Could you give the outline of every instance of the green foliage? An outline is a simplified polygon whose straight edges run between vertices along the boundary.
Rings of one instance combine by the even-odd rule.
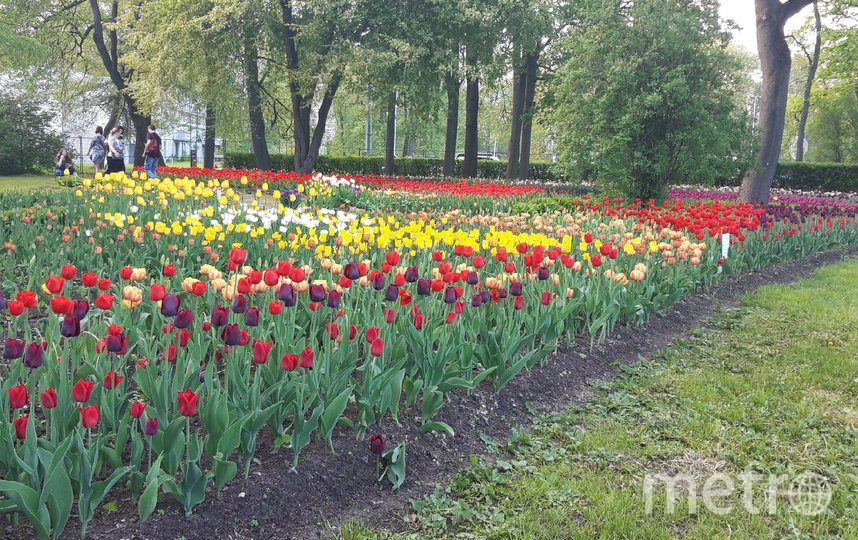
[[[738,97],[742,61],[726,49],[728,35],[721,30],[716,1],[690,3],[678,0],[624,3],[620,11],[608,5],[593,22],[578,29],[567,39],[568,59],[560,71],[552,100],[554,108],[549,115],[558,135],[558,146],[570,176],[585,177],[591,174],[605,187],[615,188],[633,196],[651,197],[660,195],[668,182],[686,181],[705,182],[743,170],[751,160],[750,131]]]
[[[0,93],[0,131],[3,135],[0,139],[0,175],[19,174],[53,168],[53,160],[59,148],[63,146],[63,139],[50,129],[50,115],[42,111],[36,101],[27,97]]]
[[[787,162],[782,162],[778,166],[773,183],[775,187],[792,189],[847,192],[858,192],[858,165],[851,165],[835,163]]]
[[[377,175],[384,174],[384,158],[372,156],[342,156],[320,155],[314,170],[326,174],[334,173],[347,174],[368,174]],[[396,158],[395,163],[395,174],[403,176],[411,177],[438,178],[442,176],[443,160],[424,158]],[[531,163],[531,178],[547,181],[566,182],[572,181],[556,164],[541,162]],[[477,177],[495,179],[505,177],[506,161],[479,160]],[[228,153],[225,157],[225,167],[254,169],[255,158],[252,153]],[[272,154],[272,170],[294,170],[294,163],[292,154]],[[462,162],[457,162],[457,175]]]

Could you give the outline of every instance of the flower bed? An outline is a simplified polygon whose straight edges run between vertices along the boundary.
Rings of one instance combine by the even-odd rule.
[[[435,418],[451,392],[472,392],[482,384],[499,391],[519,373],[544,363],[559,341],[585,333],[601,341],[619,324],[643,324],[654,313],[701,286],[727,275],[858,241],[858,223],[854,215],[797,215],[785,219],[758,207],[725,201],[648,203],[575,198],[566,211],[534,216],[450,211],[393,212],[385,208],[359,210],[318,207],[337,189],[356,190],[326,180],[318,190],[309,179],[283,179],[304,186],[299,206],[287,209],[273,177],[247,179],[259,187],[257,193],[240,193],[242,180],[173,178],[152,179],[112,176],[84,183],[76,193],[5,196],[0,257],[5,279],[0,292],[0,323],[5,330],[0,439],[0,504],[26,517],[40,538],[61,532],[73,508],[84,528],[111,489],[127,490],[144,520],[156,507],[159,495],[173,498],[189,511],[239,474],[248,475],[263,430],[297,467],[302,451],[313,438],[330,441],[336,429],[352,430],[379,459],[367,460],[397,488],[405,479],[406,447],[376,431],[385,420],[417,416],[426,431],[453,432]],[[722,258],[721,235],[730,233],[731,254]],[[358,185],[373,184],[357,176]]]

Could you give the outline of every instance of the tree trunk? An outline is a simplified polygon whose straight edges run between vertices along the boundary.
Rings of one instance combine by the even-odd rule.
[[[132,154],[132,158],[134,166],[143,166],[144,163],[143,150],[146,144],[148,135],[148,127],[151,123],[151,117],[140,113],[136,107],[134,101],[130,98],[126,96],[126,107],[134,129],[134,146],[131,150]],[[131,130],[126,129],[126,134]]]
[[[522,114],[524,106],[524,98],[526,82],[526,71],[519,66],[514,69],[513,87],[511,129],[511,134],[508,148],[507,179],[513,179],[518,177],[519,171],[519,153],[521,145],[521,137],[522,131],[521,126]]]
[[[811,0],[789,0],[782,4],[777,0],[755,0],[757,40],[763,77],[762,84],[760,118],[760,147],[754,168],[745,175],[739,193],[739,200],[746,202],[767,203],[771,186],[779,159],[784,127],[791,61],[791,53],[785,38],[784,27],[787,20],[813,1]]]
[[[530,171],[530,160],[533,116],[534,114],[536,77],[538,68],[537,57],[535,53],[526,55],[526,77],[524,97],[524,107],[522,121],[522,128],[519,173],[518,177],[521,179],[528,179]]]
[[[204,168],[213,169],[215,164],[215,150],[216,128],[216,122],[215,109],[211,104],[207,104],[205,112],[204,154],[203,163]]]
[[[265,123],[261,103],[261,96],[258,63],[258,53],[253,41],[251,30],[246,30],[244,49],[244,74],[247,97],[252,146],[255,157],[255,165],[257,169],[271,170],[271,160],[267,145],[265,130]]]
[[[443,170],[443,177],[451,177],[455,174],[456,164],[458,119],[459,117],[459,95],[461,82],[456,75],[448,73],[445,81],[445,85],[447,96],[447,113],[445,139],[445,148]]]
[[[396,93],[390,93],[387,110],[386,134],[385,153],[385,174],[392,177],[395,173],[395,155],[396,133]]]
[[[466,117],[464,158],[461,175],[466,178],[472,178],[477,176],[478,131],[479,87],[479,77],[474,73],[470,73],[467,78],[466,103]]]
[[[816,35],[813,53],[809,60],[808,72],[804,90],[802,107],[799,120],[797,137],[796,158],[796,162],[802,162],[804,158],[804,143],[806,127],[809,111],[812,86],[818,68],[821,48],[821,19],[818,7],[818,2],[813,0],[814,11],[815,27]]]

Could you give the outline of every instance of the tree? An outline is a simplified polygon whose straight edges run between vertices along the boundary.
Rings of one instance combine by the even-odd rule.
[[[59,149],[64,145],[62,137],[50,129],[50,114],[40,111],[40,104],[33,99],[25,96],[15,96],[0,91],[0,133],[4,133],[0,140],[0,174],[7,175],[51,169],[54,157]]]
[[[556,130],[561,157],[570,173],[582,178],[592,176],[606,188],[645,198],[661,196],[668,181],[707,181],[736,174],[743,167],[749,129],[740,101],[741,63],[727,48],[728,34],[721,29],[716,0],[689,3],[683,0],[640,0],[617,9],[605,6],[586,24],[571,31],[565,42],[568,57],[554,84],[550,117]]]
[[[794,39],[805,55],[808,61],[807,76],[805,82],[801,109],[797,132],[796,147],[796,161],[800,162],[804,160],[805,146],[805,135],[807,120],[811,101],[811,93],[819,62],[822,43],[822,23],[818,4],[817,0],[813,0],[814,30],[814,43],[812,52],[809,52],[805,46],[799,39],[795,38]]]
[[[762,72],[759,131],[759,149],[756,159],[755,167],[748,171],[744,177],[739,192],[739,199],[748,202],[767,203],[774,174],[780,157],[781,145],[784,130],[791,64],[791,53],[787,43],[784,28],[787,21],[813,2],[813,0],[787,0],[782,3],[778,0],[755,0],[757,40]]]

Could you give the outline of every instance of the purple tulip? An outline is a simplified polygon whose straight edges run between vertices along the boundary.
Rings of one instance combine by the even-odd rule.
[[[226,307],[217,305],[219,306],[215,306],[211,316],[211,322],[212,326],[219,327],[226,325],[229,319],[229,311]]]
[[[351,280],[356,280],[360,278],[360,268],[358,264],[354,262],[351,262],[346,264],[343,271],[345,276],[346,277]]]
[[[475,285],[479,283],[479,278],[478,274],[474,271],[469,271],[467,277],[466,282],[470,285]]]
[[[33,342],[26,346],[23,356],[23,364],[27,367],[33,369],[41,367],[44,362],[44,349],[41,343]]]
[[[426,295],[430,294],[431,290],[431,282],[427,279],[419,279],[417,282],[417,291],[419,295]]]
[[[79,321],[83,319],[87,314],[89,310],[89,303],[86,299],[82,299],[75,302],[72,312],[72,317]],[[78,330],[78,334],[74,335],[79,335],[79,327]]]
[[[522,295],[522,282],[511,282],[509,288],[509,294],[516,297]]]
[[[192,311],[187,309],[180,309],[177,313],[174,320],[174,325],[178,328],[183,329],[188,328],[192,324],[195,319],[195,317]]]
[[[386,288],[385,294],[385,301],[392,302],[398,299],[399,295],[399,289],[396,285],[391,285]]]
[[[309,291],[310,297],[311,302],[321,302],[325,300],[326,296],[326,292],[324,286],[313,284],[315,285],[310,285]]]
[[[237,324],[232,323],[225,325],[221,333],[221,337],[225,344],[229,346],[235,346],[240,344],[241,338],[241,333],[239,328]]]
[[[81,331],[80,326],[80,320],[74,316],[65,316],[61,324],[60,331],[61,335],[67,338],[79,336]]]
[[[173,317],[177,314],[180,304],[180,299],[177,295],[173,294],[167,294],[162,300],[161,308],[161,312],[163,316],[169,317]]]
[[[260,313],[259,308],[254,306],[247,309],[245,316],[245,322],[246,326],[250,326],[254,327],[259,325],[259,319]]]
[[[13,338],[6,338],[4,345],[3,354],[4,359],[10,360],[19,358],[23,355],[25,346],[24,341]]]
[[[233,299],[231,307],[232,311],[237,314],[242,314],[246,312],[248,307],[247,299],[244,295],[238,294]]]
[[[278,297],[283,303],[285,307],[293,307],[297,304],[297,300],[294,287],[290,284],[282,284],[278,292]]]
[[[150,418],[146,420],[144,426],[143,431],[145,435],[151,437],[157,434],[159,429],[159,422],[157,418]]]
[[[452,287],[447,287],[444,292],[444,302],[447,304],[451,304],[455,303],[457,299],[456,292]]]
[[[328,293],[327,304],[328,307],[335,309],[339,307],[341,302],[342,293],[336,290],[333,290]]]
[[[419,275],[417,267],[414,266],[410,266],[406,268],[404,275],[405,281],[409,283],[413,283],[417,281]]]

